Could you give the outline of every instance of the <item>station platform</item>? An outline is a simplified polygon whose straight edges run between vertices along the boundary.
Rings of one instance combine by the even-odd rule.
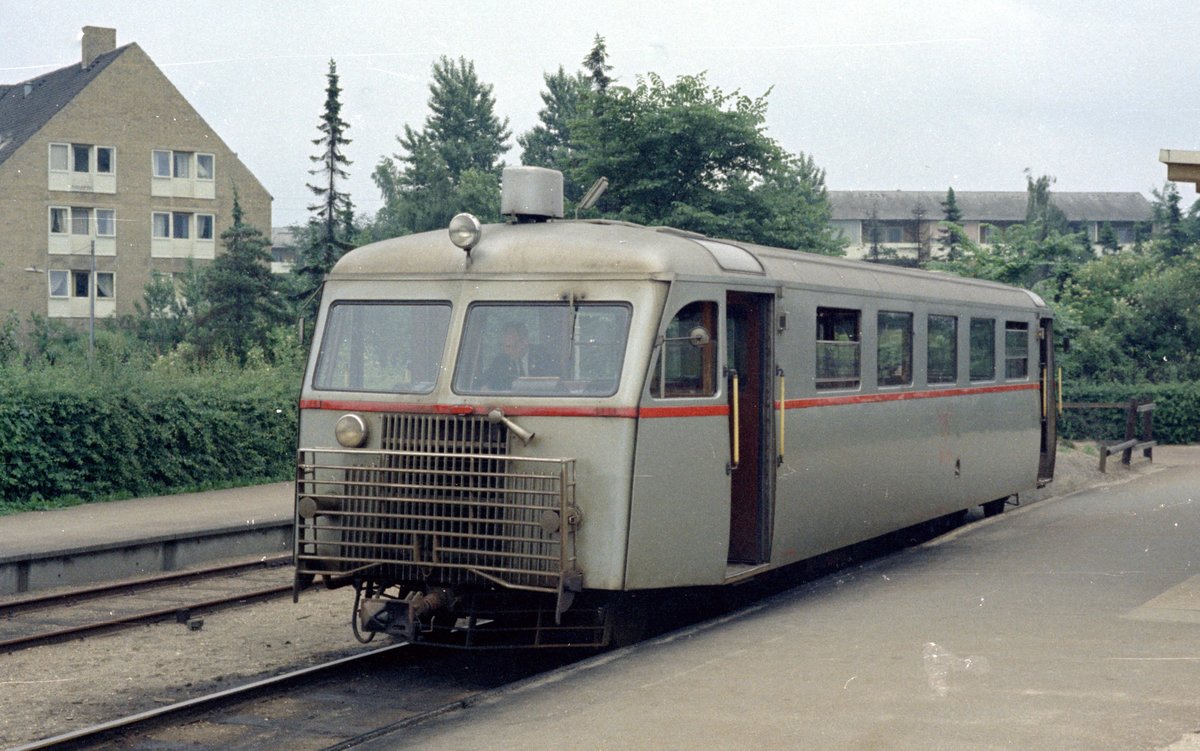
[[[293,483],[285,482],[258,486],[79,505],[73,507],[0,516],[0,596],[18,595],[57,587],[123,579],[181,569],[215,560],[284,553],[291,550],[293,511]]]
[[[1166,448],[1119,482],[1025,505],[920,545],[811,582],[721,619],[599,656],[493,694],[468,707],[358,746],[364,749],[406,748],[743,749],[1119,749],[1200,751],[1200,450]]]

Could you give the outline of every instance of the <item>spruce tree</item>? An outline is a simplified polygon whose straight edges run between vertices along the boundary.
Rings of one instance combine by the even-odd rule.
[[[508,150],[507,139],[511,137],[507,119],[496,116],[493,87],[479,79],[473,63],[461,57],[455,61],[443,56],[434,64],[429,103],[430,113],[419,131],[405,124],[404,134],[396,137],[404,152],[382,160],[372,175],[386,202],[380,216],[394,231],[413,232],[444,228],[452,216],[460,211],[470,211],[485,219],[498,218],[501,157]]]
[[[348,179],[349,174],[346,169],[352,162],[342,153],[342,148],[352,142],[344,135],[349,126],[341,117],[340,89],[335,60],[330,59],[327,77],[326,100],[318,129],[322,134],[311,142],[320,148],[320,153],[310,157],[311,161],[320,165],[309,172],[319,179],[307,186],[319,200],[308,208],[314,215],[303,233],[296,273],[300,278],[298,294],[310,312],[315,312],[314,293],[336,261],[352,246],[353,206],[348,194],[339,189],[339,183]]]
[[[246,224],[238,195],[234,192],[233,225],[222,233],[220,238],[225,248],[204,274],[202,290],[205,312],[198,324],[197,339],[203,353],[223,351],[243,362],[255,346],[266,352],[270,330],[284,321],[285,313],[278,291],[278,281],[270,270],[269,242],[258,228]]]

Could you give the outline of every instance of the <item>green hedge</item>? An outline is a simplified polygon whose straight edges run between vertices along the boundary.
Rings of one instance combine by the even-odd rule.
[[[201,376],[139,372],[78,375],[51,370],[31,373],[0,372],[0,508],[11,510],[43,506],[45,501],[79,501],[161,494],[199,488],[291,478],[296,442],[296,378],[273,369],[234,370]]]
[[[1161,444],[1188,444],[1200,442],[1200,382],[1131,385],[1072,383],[1064,384],[1063,395],[1065,402],[1126,403],[1135,398],[1154,402],[1153,423],[1154,438]],[[1060,436],[1074,440],[1122,440],[1125,434],[1126,412],[1120,409],[1066,409],[1060,420]]]

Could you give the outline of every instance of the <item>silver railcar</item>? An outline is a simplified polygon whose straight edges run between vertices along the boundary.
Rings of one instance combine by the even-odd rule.
[[[1042,300],[1028,291],[986,282],[718,240],[670,229],[561,218],[561,175],[532,167],[505,171],[507,224],[480,226],[470,216],[458,216],[449,233],[433,232],[380,242],[348,253],[327,278],[303,389],[296,485],[297,584],[319,577],[331,586],[353,584],[356,631],[472,647],[608,644],[629,595],[684,587],[720,588],[868,539],[977,505],[997,513],[1008,498],[1050,481],[1054,466],[1055,428],[1052,314]]]

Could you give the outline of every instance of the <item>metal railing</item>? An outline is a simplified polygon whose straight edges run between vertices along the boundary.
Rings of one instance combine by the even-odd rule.
[[[1140,451],[1146,459],[1153,461],[1153,448],[1157,443],[1153,436],[1153,411],[1156,406],[1154,402],[1144,402],[1137,398],[1124,403],[1090,402],[1064,403],[1060,409],[1124,409],[1126,414],[1124,439],[1117,441],[1097,441],[1099,452],[1099,470],[1106,473],[1108,456],[1118,453],[1122,454],[1121,463],[1127,466],[1131,464],[1133,452]]]

